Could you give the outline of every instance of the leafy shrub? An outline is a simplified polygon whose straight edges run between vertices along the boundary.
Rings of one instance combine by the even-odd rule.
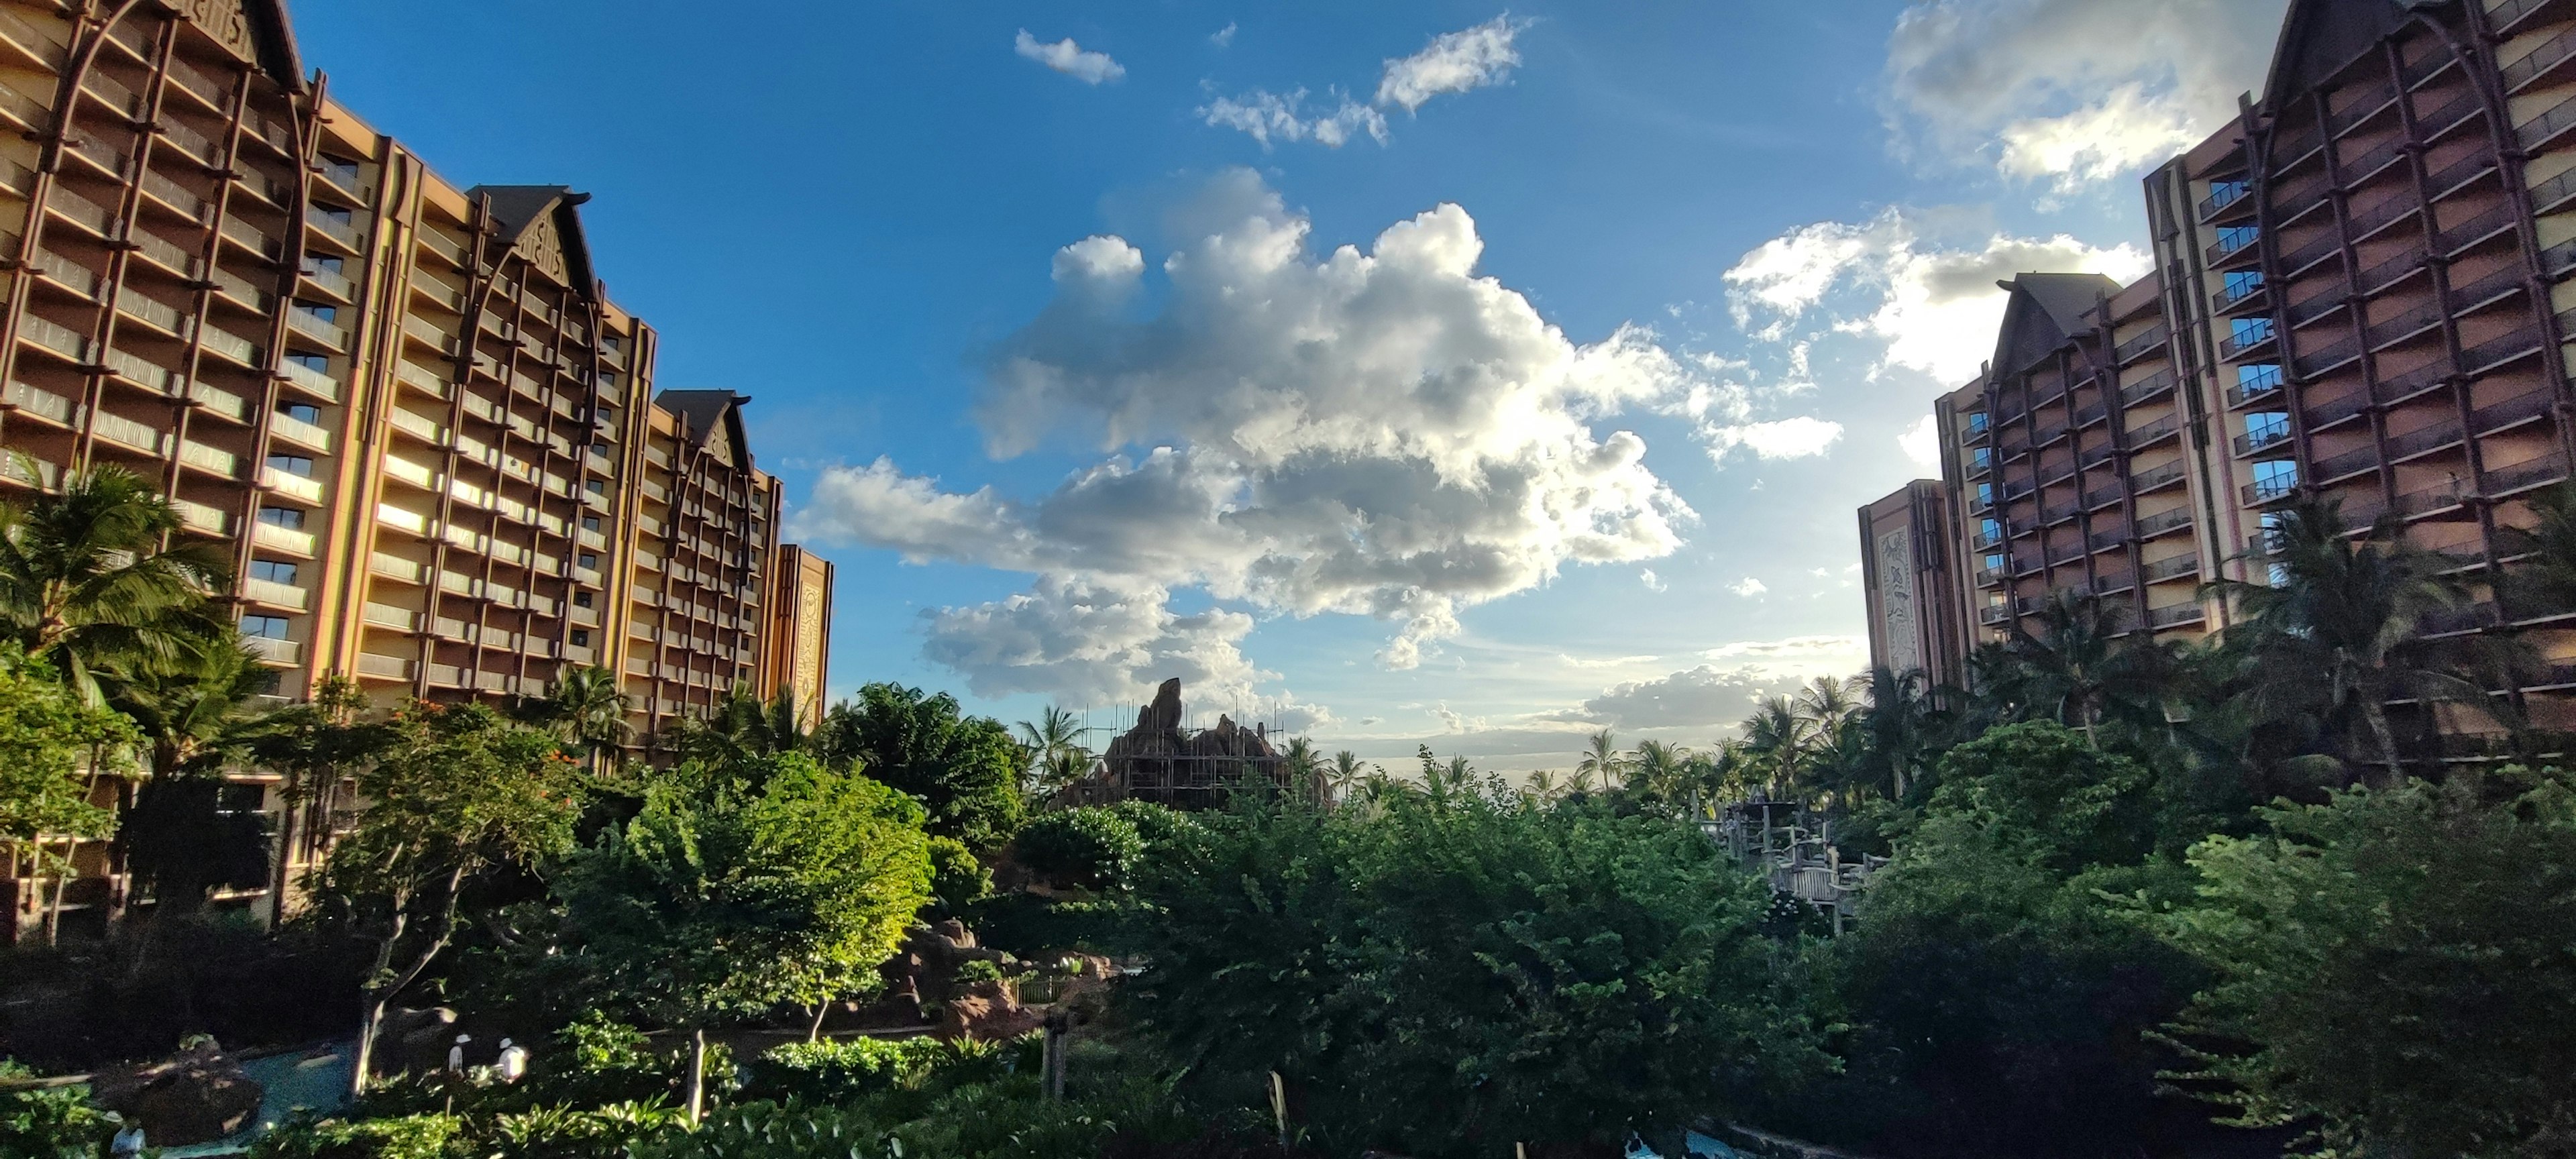
[[[1034,1073],[1039,1036],[1032,1034],[1012,1043],[948,1042],[926,1037],[888,1040],[867,1038],[781,1045],[762,1054],[746,1068],[750,1076],[741,1094],[742,1100],[792,1100],[817,1103],[840,1103],[896,1089],[941,1092],[976,1083],[1000,1080],[1013,1072]]]
[[[685,1129],[685,1112],[664,1102],[643,1103],[627,1102],[587,1109],[559,1105],[539,1107],[522,1113],[498,1116],[474,1131],[482,1152],[517,1159],[624,1159],[634,1145],[655,1136]]]
[[[260,1138],[252,1147],[250,1159],[463,1159],[463,1119],[448,1114],[419,1114],[357,1121],[301,1117],[279,1126]]]
[[[19,1159],[88,1159],[118,1129],[120,1119],[87,1103],[85,1086],[0,1091],[0,1154]],[[21,1080],[35,1077],[33,1070],[12,1061],[0,1060],[0,1080]]]
[[[1133,1082],[1061,1102],[1043,1099],[1034,1074],[969,1085],[925,1100],[897,1090],[838,1107],[753,1103],[711,1116],[696,1132],[654,1138],[635,1147],[636,1159],[807,1159],[814,1156],[846,1156],[850,1159],[1058,1159],[1114,1153],[1160,1153],[1160,1148],[1208,1137],[1210,1125],[1188,1114],[1159,1083]]]
[[[1005,975],[997,963],[981,959],[973,959],[960,964],[955,974],[955,981],[962,986],[969,986],[980,983],[1001,981]]]
[[[962,841],[947,836],[933,836],[928,844],[932,870],[931,891],[942,910],[952,914],[960,912],[967,906],[990,895],[992,890],[991,873]]]
[[[1130,886],[1133,872],[1145,856],[1145,843],[1134,822],[1109,807],[1084,807],[1042,814],[1025,825],[1014,842],[1014,856],[1023,866],[1059,885],[1105,890],[1121,890]]]
[[[1194,864],[1210,850],[1211,834],[1208,827],[1188,813],[1157,803],[1139,800],[1127,800],[1110,805],[1108,810],[1132,824],[1143,842],[1146,860],[1160,863]]]

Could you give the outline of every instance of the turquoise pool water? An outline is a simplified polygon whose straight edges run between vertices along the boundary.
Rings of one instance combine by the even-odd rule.
[[[253,1125],[224,1140],[163,1150],[164,1159],[193,1159],[197,1157],[241,1154],[258,1134],[288,1119],[298,1108],[327,1113],[344,1105],[350,1080],[353,1042],[338,1042],[246,1059],[242,1068],[264,1088],[263,1102]]]

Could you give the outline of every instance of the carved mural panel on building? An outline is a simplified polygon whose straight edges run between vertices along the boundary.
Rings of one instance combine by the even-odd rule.
[[[254,62],[256,58],[256,45],[252,35],[250,21],[243,0],[178,0],[177,7],[188,20],[199,27],[226,49],[245,62]]]
[[[523,234],[517,247],[530,264],[560,284],[571,285],[560,235],[552,215],[548,214],[537,219]]]
[[[1878,594],[1889,669],[1900,673],[1924,667],[1917,626],[1918,614],[1910,529],[1902,528],[1880,535],[1877,546],[1877,568]]]

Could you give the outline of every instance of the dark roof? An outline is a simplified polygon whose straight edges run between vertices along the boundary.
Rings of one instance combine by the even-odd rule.
[[[2102,275],[2086,273],[2024,273],[1997,284],[2011,295],[1998,335],[1994,367],[1999,374],[2015,374],[2057,350],[2071,336],[2093,328],[2091,315],[2101,301],[2121,290],[2118,282]]]
[[[564,185],[478,185],[467,191],[469,199],[487,199],[500,236],[506,243],[514,246],[532,225],[549,213],[553,214],[573,289],[587,296],[595,291],[595,280],[585,239],[576,207],[589,201],[591,194],[574,192]]]
[[[702,447],[719,424],[723,424],[737,464],[747,468],[751,463],[741,417],[741,407],[752,399],[729,390],[664,390],[655,397],[654,404],[682,420],[685,442],[692,447]]]
[[[2262,104],[2277,115],[2285,102],[2306,94],[2407,21],[2410,7],[2430,7],[2419,0],[2294,0],[2287,8],[2263,91]]]
[[[261,67],[289,92],[302,93],[306,87],[299,54],[285,0],[252,0],[244,5],[258,49]]]

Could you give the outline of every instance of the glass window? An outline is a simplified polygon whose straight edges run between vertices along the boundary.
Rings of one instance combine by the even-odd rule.
[[[2269,338],[2273,332],[2273,320],[2268,317],[2231,319],[2231,336],[2239,347]]]
[[[302,529],[305,521],[305,512],[299,509],[268,506],[259,509],[258,518],[260,522],[289,529]]]
[[[1975,466],[1982,469],[1991,466],[1993,455],[1992,448],[1978,447],[1973,449],[1972,460]]]
[[[593,479],[586,481],[585,485],[587,490],[595,494],[604,494],[606,488],[605,481]]]
[[[592,553],[580,553],[576,559],[579,567],[595,569],[598,565],[598,557]]]
[[[601,518],[597,516],[585,515],[580,522],[583,529],[596,532],[601,530],[603,525]]]
[[[350,209],[322,206],[312,206],[314,210],[338,224],[347,225],[353,223],[353,215]]]
[[[1989,483],[1978,483],[1976,490],[1977,502],[1981,505],[1991,505],[1993,501],[1993,485]]]
[[[2287,494],[2296,488],[2298,481],[2298,469],[2295,461],[2285,460],[2261,461],[2254,464],[2255,491],[2258,498],[2272,498]]]
[[[310,457],[282,454],[271,454],[266,461],[267,466],[285,473],[305,477],[312,477],[314,462]]]
[[[2006,557],[2001,554],[1988,554],[1983,557],[1983,567],[1989,571],[2001,571],[2005,566]]]
[[[300,302],[295,302],[295,309],[301,312],[324,321],[336,321],[337,306],[317,305]]]
[[[1989,422],[1987,412],[1977,411],[1969,413],[1968,420],[1969,431],[1973,434],[1986,432]]]
[[[2241,298],[2262,288],[2264,284],[2264,277],[2262,271],[2239,271],[2225,274],[2224,279],[2225,292],[2229,298]]]
[[[2260,237],[2260,227],[2253,225],[2221,227],[2217,232],[2218,243],[2223,251],[2233,251],[2251,244]]]
[[[282,403],[277,406],[277,413],[286,417],[310,424],[318,424],[321,418],[319,408],[308,404],[294,403]]]
[[[594,606],[592,593],[585,591],[575,593],[574,602],[577,607],[590,608]]]
[[[2276,363],[2254,363],[2237,366],[2238,390],[2239,395],[2249,395],[2277,387],[2281,381],[2282,367]]]
[[[304,367],[318,373],[328,374],[331,369],[329,357],[325,355],[295,352],[291,352],[284,356],[287,361]]]
[[[2216,180],[2209,183],[2210,193],[2209,200],[2213,207],[2222,207],[2233,203],[2250,192],[2251,184],[2249,180],[2237,179],[2235,180]]]
[[[226,783],[218,786],[215,804],[216,812],[221,815],[256,813],[262,811],[266,791],[265,786],[257,784]]]
[[[2249,444],[2259,446],[2288,437],[2290,430],[2288,412],[2256,412],[2246,415],[2246,425]]]
[[[338,274],[344,272],[344,262],[343,258],[307,255],[302,260],[305,268]]]
[[[270,639],[282,640],[287,638],[288,621],[283,617],[248,615],[240,620],[240,632],[243,636]]]
[[[1980,531],[1982,535],[1990,539],[2000,539],[2000,524],[1998,520],[1989,518],[1980,521]]]
[[[572,645],[586,647],[590,645],[590,632],[582,629],[575,629],[571,634]]]
[[[294,584],[299,574],[299,566],[291,562],[256,559],[250,565],[249,574],[251,578],[284,584]]]

